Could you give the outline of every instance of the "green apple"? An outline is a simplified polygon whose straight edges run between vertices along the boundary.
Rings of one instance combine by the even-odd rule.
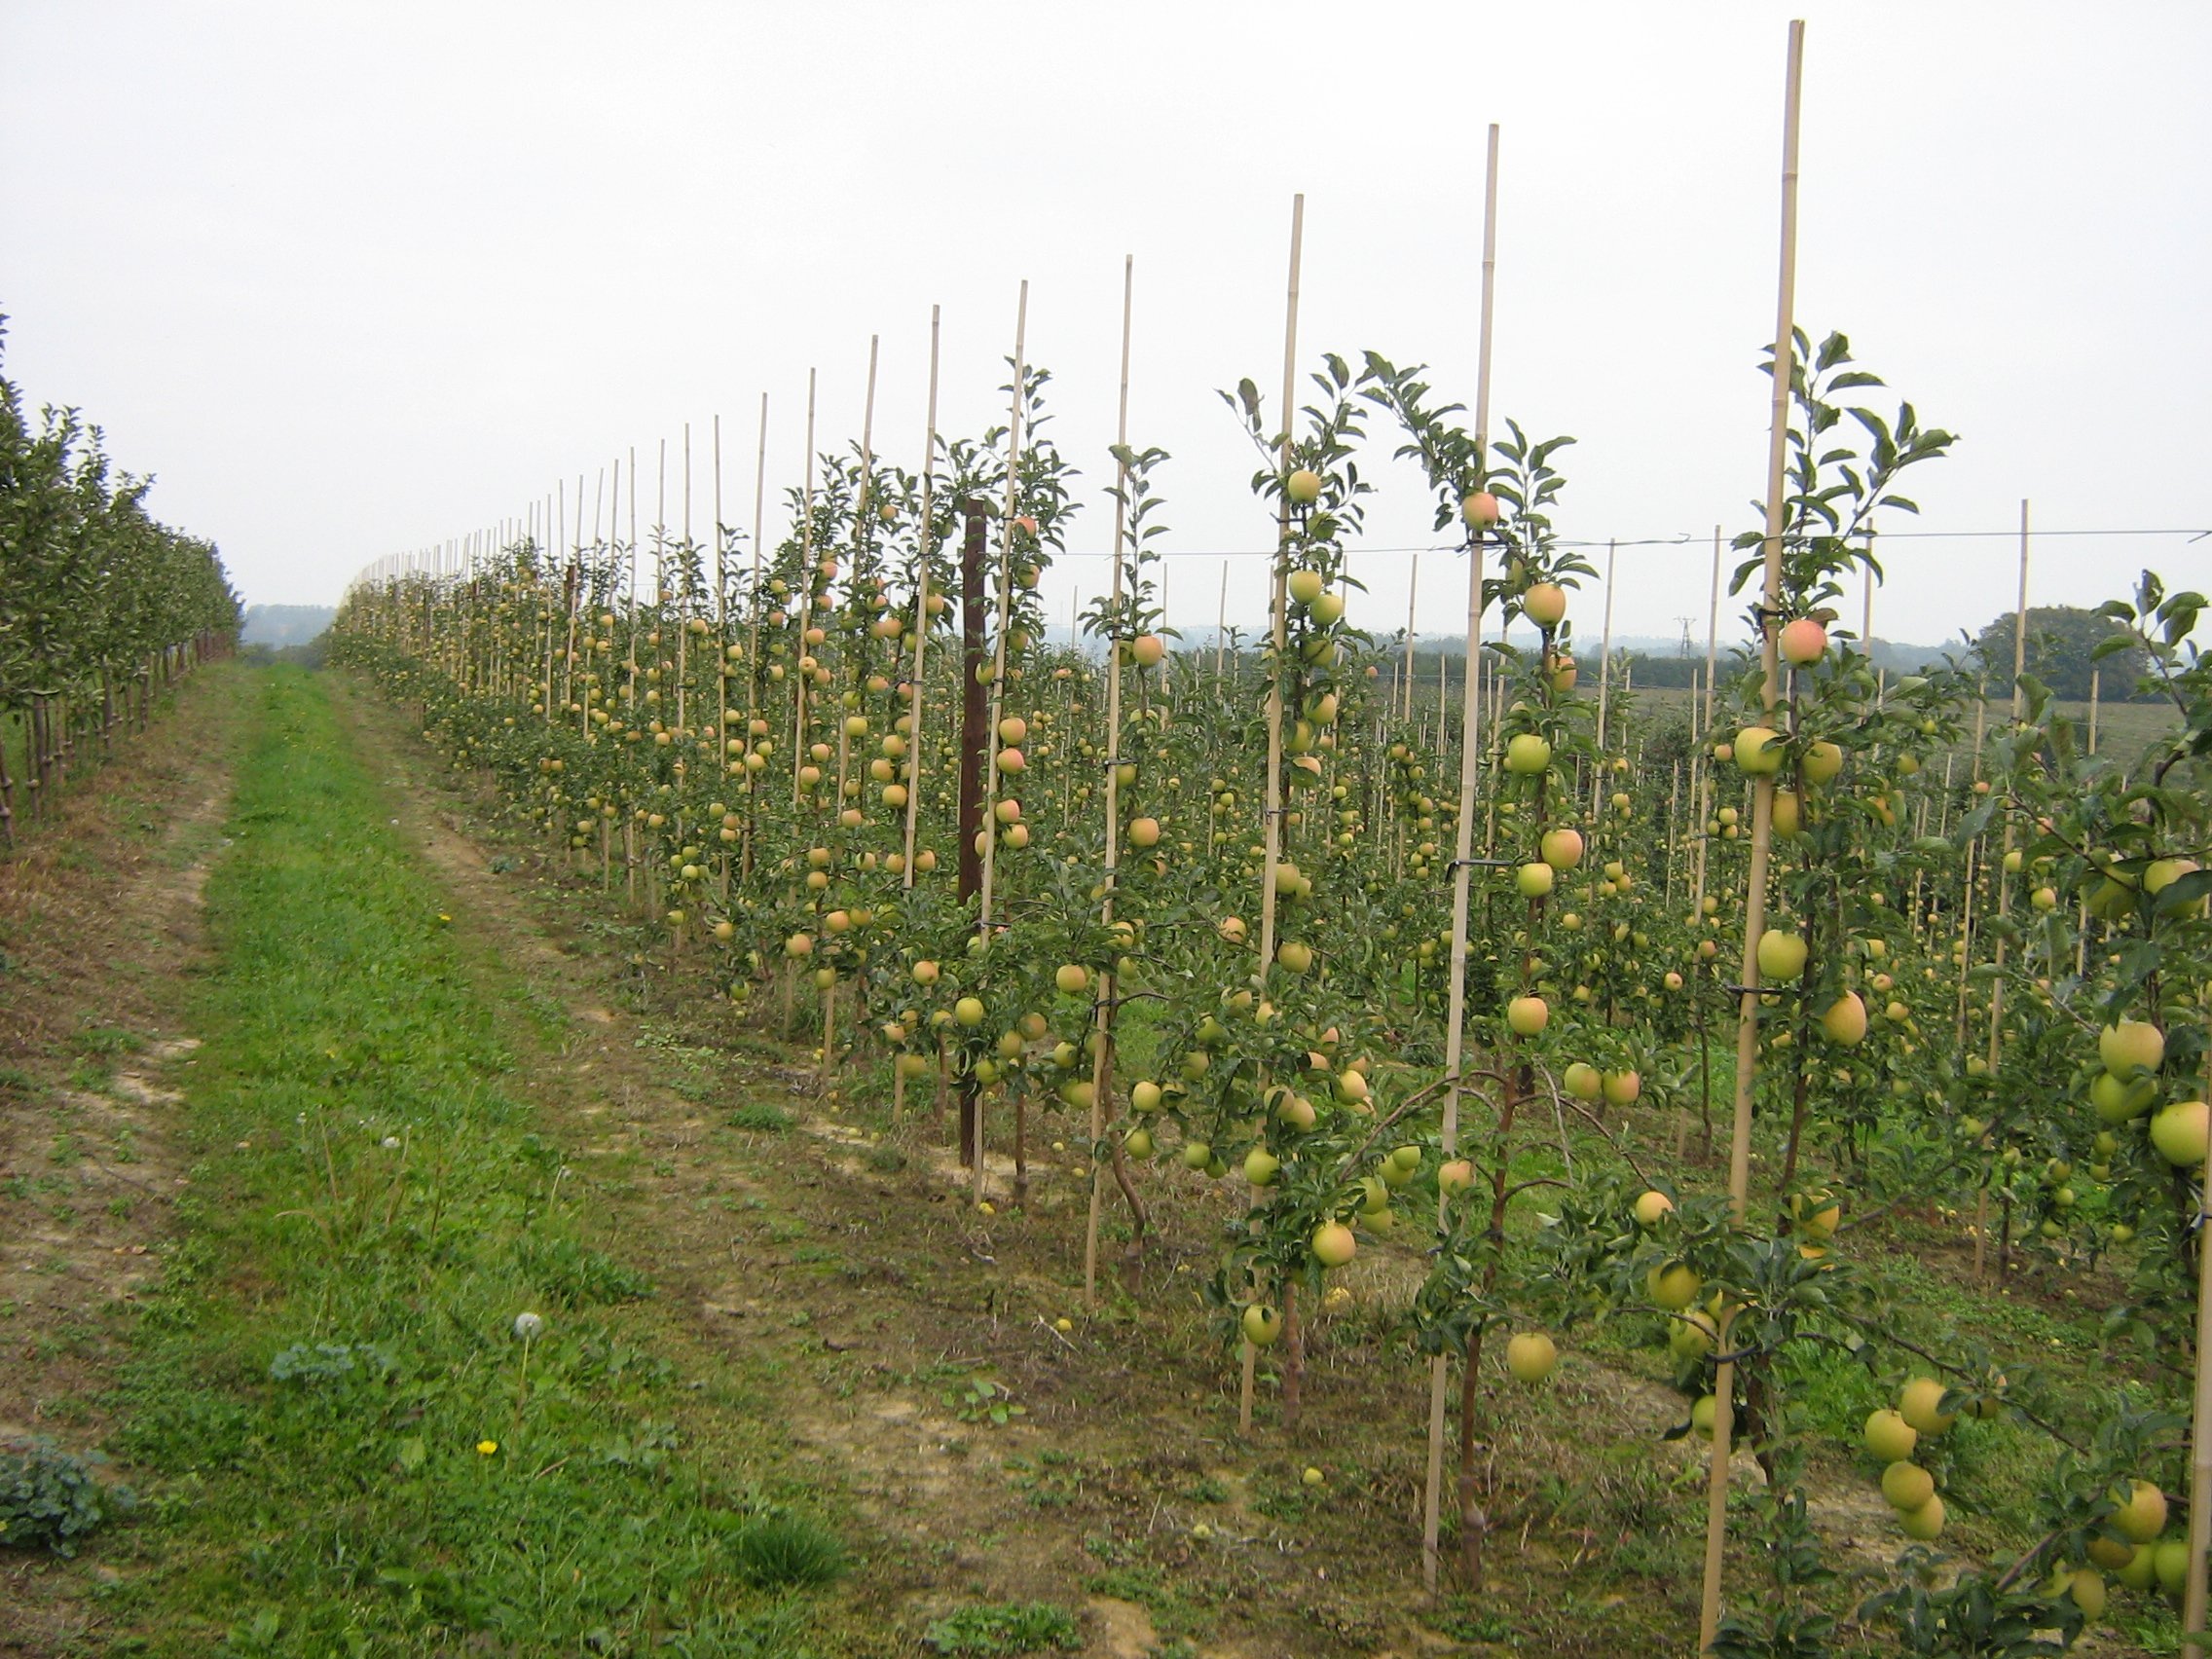
[[[1809,947],[1802,936],[1785,929],[1770,928],[1761,933],[1756,945],[1755,958],[1761,978],[1768,981],[1795,980],[1802,973],[1808,958]]]
[[[1782,740],[1779,733],[1768,727],[1754,725],[1742,728],[1733,741],[1732,750],[1735,762],[1744,773],[1751,776],[1771,776],[1779,770],[1783,757]]]
[[[1857,993],[1846,991],[1820,1015],[1820,1022],[1824,1033],[1829,1041],[1845,1047],[1855,1046],[1864,1039],[1867,1029],[1867,1016],[1864,1004]]]
[[[2206,1101],[2194,1100],[2171,1104],[2155,1113],[2150,1120],[2150,1138],[2164,1161],[2179,1167],[2194,1167],[2205,1163],[2208,1148],[2208,1132],[2212,1132]]]
[[[1699,1275],[1685,1264],[1676,1261],[1656,1265],[1647,1272],[1646,1289],[1652,1301],[1662,1309],[1672,1311],[1686,1310],[1697,1299],[1703,1283]]]
[[[1939,1495],[1932,1495],[1926,1503],[1912,1510],[1902,1512],[1899,1517],[1900,1525],[1907,1537],[1919,1541],[1932,1541],[1940,1535],[1946,1520],[1945,1504]]]
[[[2147,1481],[2137,1480],[2132,1482],[2127,1501],[2114,1511],[2110,1519],[2114,1527],[2132,1542],[2139,1544],[2153,1542],[2165,1528],[2168,1509],[2167,1500],[2159,1488]]]
[[[1557,1350],[1553,1340],[1544,1332],[1522,1332],[1512,1337],[1507,1344],[1506,1362],[1509,1371],[1519,1381],[1528,1384],[1539,1383],[1548,1377],[1556,1364]]]
[[[1954,1417],[1942,1413],[1939,1408],[1946,1390],[1943,1383],[1932,1378],[1917,1377],[1908,1381],[1901,1391],[1899,1412],[1905,1421],[1922,1436],[1938,1436],[1947,1430],[1955,1420]]]
[[[1895,1410],[1879,1409],[1869,1415],[1864,1423],[1863,1440],[1868,1451],[1887,1465],[1910,1458],[1919,1437],[1918,1432]]]
[[[1667,1194],[1656,1190],[1646,1190],[1635,1200],[1634,1213],[1639,1224],[1646,1228],[1656,1227],[1665,1216],[1673,1212],[1676,1206]]]
[[[1320,1224],[1311,1235],[1309,1246],[1313,1258],[1325,1268],[1341,1267],[1351,1260],[1356,1250],[1356,1238],[1350,1229],[1336,1221],[1332,1220]]]
[[[1908,1460],[1897,1460],[1885,1467],[1880,1484],[1884,1498],[1895,1510],[1907,1511],[1920,1509],[1936,1495],[1935,1481],[1927,1470]]]
[[[1508,741],[1505,756],[1506,770],[1517,775],[1531,775],[1545,771],[1550,763],[1552,752],[1551,745],[1537,733],[1518,733]]]
[[[2125,1079],[2139,1066],[2155,1072],[2162,1062],[2164,1051],[2164,1037],[2157,1027],[2147,1022],[2123,1019],[2100,1032],[2098,1044],[2100,1057],[2109,1072]]]

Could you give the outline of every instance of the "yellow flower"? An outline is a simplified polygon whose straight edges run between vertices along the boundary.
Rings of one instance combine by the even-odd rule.
[[[484,1439],[477,1443],[476,1450],[480,1456],[491,1456],[498,1452],[498,1444],[496,1440]]]

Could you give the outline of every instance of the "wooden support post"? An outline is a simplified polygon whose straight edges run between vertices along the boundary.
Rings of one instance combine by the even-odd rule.
[[[1804,23],[1798,18],[1789,25],[1784,126],[1781,233],[1763,560],[1761,637],[1761,702],[1771,711],[1778,699],[1780,673],[1777,640],[1784,543],[1788,525],[1788,450],[1794,357],[1794,313],[1800,114]],[[1765,896],[1772,833],[1773,779],[1760,775],[1753,788],[1751,847],[1746,898],[1744,961],[1739,1007],[1736,1083],[1730,1162],[1730,1198],[1738,1224],[1747,1214],[1751,1118],[1757,1056],[1757,943],[1764,925]],[[1734,1414],[1734,1365],[1725,1361],[1716,1367],[1700,1624],[1700,1652],[1711,1646],[1719,1623],[1730,1444]],[[1720,1313],[1717,1342],[1726,1353],[1734,1312],[1725,1307]]]
[[[1465,646],[1469,667],[1464,685],[1453,881],[1453,927],[1450,953],[1445,1068],[1446,1088],[1441,1128],[1443,1157],[1456,1157],[1460,1124],[1460,1072],[1464,1055],[1465,997],[1476,790],[1481,769],[1481,693],[1477,669],[1482,651],[1484,531],[1470,528]],[[1474,443],[1478,465],[1487,470],[1493,352],[1499,127],[1493,123],[1488,129]],[[1424,1586],[1433,1597],[1438,1591],[1444,1454],[1450,1369],[1446,1356],[1432,1360],[1422,1512],[1422,1566]],[[1450,1228],[1449,1198],[1440,1196],[1436,1222],[1441,1234]]]
[[[982,858],[979,843],[989,811],[983,789],[982,762],[986,742],[987,705],[980,672],[985,662],[985,598],[983,571],[986,515],[980,503],[966,501],[961,508],[966,520],[962,553],[962,689],[958,794],[960,833],[957,897],[963,904],[978,898],[981,888]],[[982,1168],[980,1098],[973,1074],[964,1068],[958,1077],[962,1162],[979,1172]]]

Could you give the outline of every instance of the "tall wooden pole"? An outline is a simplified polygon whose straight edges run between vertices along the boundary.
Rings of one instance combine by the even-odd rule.
[[[1103,1174],[1099,1164],[1105,1132],[1106,1094],[1110,1086],[1117,977],[1111,967],[1101,974],[1093,1021],[1096,1038],[1089,1115],[1089,1187],[1085,1248],[1085,1289],[1087,1304],[1095,1304],[1097,1254],[1103,1197]],[[1101,920],[1110,928],[1113,921],[1118,860],[1120,745],[1123,696],[1122,631],[1118,625],[1108,631],[1108,703],[1104,744],[1104,890]],[[1123,544],[1127,526],[1127,416],[1133,292],[1133,254],[1125,256],[1117,431],[1115,512],[1112,551],[1110,614],[1119,618],[1124,590]]]
[[[1410,720],[1413,715],[1416,661],[1415,645],[1417,618],[1419,555],[1417,550],[1413,556],[1409,578],[1408,614],[1403,661],[1403,718]]]
[[[802,493],[800,596],[797,661],[793,670],[797,680],[794,702],[793,774],[793,802],[794,809],[801,801],[801,772],[807,760],[806,718],[809,672],[802,666],[812,654],[804,640],[811,621],[811,605],[815,574],[813,552],[813,480],[815,456],[817,371],[810,367]]]
[[[934,551],[934,465],[940,376],[940,307],[932,305],[930,364],[921,498],[921,518],[916,593],[916,634],[908,711],[907,755],[903,773],[908,793],[903,827],[902,887],[912,889],[916,876],[916,836],[919,810],[927,638],[930,630],[930,566]]]
[[[1026,322],[1028,283],[1024,278],[1019,285],[1013,383],[1008,437],[1006,493],[1001,524],[996,617],[986,731],[983,738],[984,777],[977,925],[986,948],[991,940],[996,853],[1000,832],[997,811],[1000,778],[998,738],[1004,718],[1004,698],[1009,667],[1014,547],[1026,372]],[[974,1129],[973,1198],[980,1203],[984,1194],[986,1165],[983,1096],[977,1091],[971,1111]]]
[[[1780,677],[1776,625],[1782,597],[1783,545],[1788,527],[1788,445],[1794,364],[1794,311],[1800,120],[1804,23],[1798,18],[1789,24],[1784,127],[1781,231],[1767,487],[1761,627],[1761,699],[1767,711],[1777,705]],[[1754,779],[1751,844],[1748,881],[1730,1167],[1730,1195],[1735,1220],[1741,1225],[1747,1213],[1751,1123],[1757,1053],[1757,943],[1763,928],[1775,786],[1770,773]],[[1716,1367],[1699,1651],[1712,1645],[1719,1619],[1734,1382],[1734,1364],[1724,1361]],[[1722,1308],[1717,1344],[1725,1354],[1735,1310]]]
[[[860,470],[854,508],[852,569],[846,572],[848,598],[857,605],[861,578],[861,554],[866,545],[872,503],[872,424],[881,338],[871,333],[865,399]],[[834,977],[823,992],[823,1033],[818,1090],[827,1091],[835,1061],[834,1039],[838,985]],[[836,719],[835,782],[828,816],[841,825],[851,762],[851,734],[845,719]],[[855,666],[856,695],[866,678],[862,666]],[[855,652],[856,665],[861,662],[861,653]],[[825,561],[834,570],[834,560]],[[824,598],[830,599],[827,585]]]
[[[1992,874],[1998,920],[1994,957],[1996,976],[1992,978],[1987,1042],[1987,1063],[1994,1079],[2001,1053],[2001,1023],[2004,1005],[2004,970],[2008,950],[2007,930],[2002,924],[2009,909],[2009,856],[2013,850],[2014,827],[2009,813],[2005,820],[2000,863]],[[2024,693],[2020,682],[2024,670],[2027,616],[2030,534],[2030,504],[2024,498],[2020,504],[2018,601],[2015,621],[2011,719],[2016,729],[2024,710]]]
[[[1606,736],[1609,706],[1610,647],[1614,603],[1617,543],[1609,539],[1605,571],[1605,597],[1603,613],[1597,737],[1598,748],[1603,751]]]
[[[2206,1247],[2212,1216],[2204,1200],[2212,1192],[2212,1154],[2208,1157],[2199,1174],[2198,1295],[2195,1341],[2195,1373],[2193,1410],[2187,1574],[2185,1580],[2182,1627],[2185,1633],[2205,1630],[2207,1614],[2207,1552],[2212,1543],[2212,1367],[2207,1367],[2207,1345],[2212,1343],[2212,1248]],[[2184,1659],[2204,1659],[2203,1643],[2185,1639]],[[2203,1083],[2212,1091],[2212,1046],[2208,1046]]]
[[[1450,958],[1445,1071],[1446,1086],[1441,1129],[1443,1157],[1456,1157],[1459,1130],[1460,1101],[1459,1074],[1464,1052],[1465,990],[1476,792],[1481,763],[1479,665],[1482,642],[1483,589],[1483,533],[1476,529],[1469,536],[1469,572],[1465,639],[1469,666],[1464,685],[1457,818],[1453,871],[1454,915]],[[1488,131],[1474,443],[1478,468],[1487,471],[1493,348],[1499,127],[1492,123]],[[1440,1354],[1432,1361],[1422,1530],[1423,1585],[1433,1596],[1438,1588],[1440,1519],[1449,1373],[1448,1359]],[[1449,1228],[1448,1199],[1439,1195],[1439,1232]]]
[[[1287,593],[1290,507],[1286,488],[1278,512],[1278,544],[1272,564],[1270,609],[1273,666],[1267,706],[1269,735],[1264,801],[1261,916],[1258,944],[1258,972],[1263,979],[1273,959],[1276,913],[1275,886],[1281,852],[1282,770],[1282,703],[1280,676],[1287,638]],[[1286,308],[1282,408],[1283,426],[1278,465],[1287,481],[1293,450],[1297,332],[1302,253],[1304,196],[1299,192],[1293,201]]]
[[[1272,575],[1270,685],[1267,706],[1268,734],[1260,929],[1255,982],[1263,987],[1274,957],[1276,915],[1276,880],[1281,858],[1283,732],[1282,678],[1287,639],[1287,590],[1291,510],[1286,484],[1291,468],[1295,424],[1296,347],[1303,237],[1304,193],[1294,194],[1286,304],[1281,441],[1277,466],[1284,486],[1278,510],[1278,538]],[[1249,1342],[1241,1342],[1239,1431],[1250,1433],[1257,1351]]]
[[[763,600],[761,591],[766,430],[769,408],[768,392],[762,391],[757,425],[756,491],[756,507],[753,527],[750,602],[748,606],[750,636],[748,649],[747,696],[748,745],[752,740],[752,722],[757,713],[757,688],[760,610]]]
[[[715,547],[715,633],[717,661],[718,716],[715,734],[718,778],[729,772],[728,703],[727,694],[728,681],[725,547],[723,520],[720,419],[718,412],[713,419],[713,509]],[[722,897],[727,900],[727,857],[723,861]]]
[[[692,481],[690,427],[687,420],[682,426],[681,533],[683,549],[682,573],[682,587],[678,599],[677,632],[677,746],[687,747],[690,740],[687,716],[688,642],[690,616],[694,596],[691,590]]]
[[[1222,563],[1217,613],[1217,627],[1214,670],[1217,683],[1221,681],[1224,671],[1224,655],[1226,647],[1226,597],[1229,574],[1229,562],[1225,557]]]
[[[1013,577],[1013,553],[1022,435],[1023,391],[1026,375],[1026,322],[1028,283],[1024,278],[1019,286],[1013,388],[1008,433],[1006,497],[1001,526],[1001,548],[995,640],[990,693],[990,729],[986,739],[986,823],[982,856],[979,923],[987,942],[990,930],[999,829],[996,817],[999,785],[998,731],[1004,716],[1004,697],[1008,667]],[[977,1197],[980,1198],[983,1164],[979,1137],[976,1169]]]
[[[1712,789],[1712,759],[1709,753],[1701,756],[1693,764],[1697,842],[1693,887],[1693,908],[1699,919],[1692,926],[1702,926],[1702,912],[1707,881]],[[1702,704],[1706,751],[1713,749],[1714,706],[1717,644],[1717,615],[1724,538],[1722,528],[1716,524],[1714,534],[1711,584],[1709,599],[1709,627]]]

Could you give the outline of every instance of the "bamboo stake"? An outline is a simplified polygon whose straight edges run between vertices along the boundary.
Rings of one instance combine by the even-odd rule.
[[[1416,657],[1415,648],[1415,637],[1419,561],[1419,553],[1415,551],[1409,580],[1408,612],[1404,656],[1403,719],[1411,719],[1413,712],[1414,685]]]
[[[1271,602],[1271,639],[1274,654],[1274,674],[1266,703],[1269,733],[1263,829],[1264,849],[1258,967],[1262,979],[1273,959],[1276,907],[1274,886],[1280,859],[1282,735],[1281,661],[1287,639],[1287,590],[1290,507],[1286,494],[1278,509],[1278,545],[1272,563]],[[1290,467],[1295,411],[1295,369],[1300,270],[1302,254],[1304,196],[1294,194],[1286,311],[1282,410],[1284,421],[1279,464],[1286,478]]]
[[[1663,878],[1663,910],[1671,910],[1677,860],[1676,855],[1678,842],[1679,801],[1681,790],[1681,768],[1679,762],[1670,766],[1671,783],[1666,833],[1663,843],[1666,861]]]
[[[932,304],[930,366],[917,548],[917,575],[914,600],[915,633],[903,762],[898,772],[907,792],[903,816],[901,877],[903,890],[911,891],[917,877],[916,832],[919,808],[927,639],[930,627],[930,563],[935,551],[934,523],[934,466],[940,339],[940,307]],[[894,1120],[903,1119],[906,1081],[903,1055],[894,1066]]]
[[[921,509],[921,522],[916,593],[916,634],[910,693],[906,762],[903,773],[908,793],[903,829],[903,889],[911,890],[916,881],[916,839],[919,809],[927,640],[930,626],[930,564],[934,551],[934,468],[940,350],[940,307],[933,304]]]
[[[728,674],[726,625],[726,577],[722,507],[722,478],[720,418],[718,412],[713,418],[713,514],[715,544],[715,630],[717,664],[718,712],[715,735],[718,777],[728,775]],[[728,859],[726,852],[721,861],[723,901],[727,899]]]
[[[2020,680],[2024,670],[2029,561],[2029,501],[2021,499],[2018,583],[2019,595],[2015,628],[2011,719],[2017,728],[2024,711],[2024,697]],[[2005,928],[1999,926],[1993,960],[1998,973],[1991,982],[1987,1051],[1987,1063],[1993,1076],[2000,1060],[2000,1027],[2004,1004],[2004,970],[2008,947]],[[1996,891],[1997,915],[2001,924],[2009,913],[2009,884],[2007,879],[2013,846],[2014,829],[2010,814],[2007,814],[2002,839],[2002,859],[1992,878]]]
[[[1224,654],[1226,646],[1226,598],[1229,576],[1229,562],[1226,558],[1222,561],[1219,598],[1217,615],[1217,627],[1214,671],[1217,682],[1222,680],[1224,669]]]
[[[598,635],[597,616],[585,610],[582,525],[583,474],[579,473],[573,536],[569,548],[571,568],[574,574],[574,593],[571,605],[571,651],[575,645],[573,618],[581,613],[587,645],[587,655],[596,661],[596,647],[592,643]],[[591,700],[588,694],[577,700],[579,730],[587,745],[596,742],[592,721]],[[602,814],[600,826],[604,866],[604,849],[606,841],[605,818]],[[564,521],[557,534],[564,539],[568,539],[568,525]],[[495,676],[498,646],[496,638],[492,645]],[[552,546],[557,552],[560,542],[555,541]],[[602,491],[604,487],[604,471],[601,478]],[[575,671],[571,665],[571,681]]]
[[[1001,551],[991,689],[984,745],[986,763],[983,808],[978,927],[987,946],[990,937],[996,848],[1000,833],[997,816],[999,732],[1004,717],[1004,696],[1008,665],[1014,509],[1017,499],[1023,395],[1026,374],[1026,320],[1028,283],[1025,277],[1019,287],[1014,377],[1008,435],[1006,500],[1002,519]],[[983,1092],[975,1095],[973,1197],[978,1203],[983,1198],[986,1167]]]
[[[627,556],[625,575],[628,633],[626,644],[627,682],[621,711],[624,742],[634,721],[637,669],[636,645],[637,624],[635,541],[635,448],[629,450],[633,528]],[[625,867],[625,899],[634,907],[637,901],[636,810],[622,816]],[[613,461],[608,519],[610,538],[619,538],[623,459],[618,455]]]
[[[1013,389],[1008,434],[1006,498],[1002,518],[1001,554],[989,721],[986,746],[984,847],[982,853],[979,922],[987,941],[991,920],[998,832],[996,810],[1000,778],[998,734],[1003,718],[1009,648],[1008,635],[1011,610],[1013,545],[1021,444],[1021,424],[1026,365],[1026,320],[1028,282],[1023,278],[1019,288]],[[979,1196],[982,1167],[981,1139],[978,1133],[977,1174]]]
[[[1714,534],[1712,572],[1709,600],[1709,630],[1703,696],[1703,723],[1706,745],[1709,749],[1713,742],[1714,685],[1717,649],[1717,615],[1723,544],[1723,530],[1716,524]],[[1710,765],[1701,763],[1698,776],[1697,808],[1698,834],[1694,879],[1695,904],[1701,915],[1706,887],[1709,852],[1712,780]]]
[[[1980,840],[1976,838],[1968,844],[1959,944],[1962,952],[1971,952],[1975,863]],[[1985,681],[1977,683],[1975,722],[1970,781],[1978,782],[1980,778],[1980,757],[1984,733],[1986,711]],[[1958,994],[1955,1046],[1963,1052],[1966,1040],[1969,1000],[1969,987],[1965,972],[1966,963],[1962,963]]]
[[[768,392],[762,391],[757,424],[756,500],[751,565],[747,687],[747,734],[749,753],[753,737],[753,722],[757,714],[757,684],[761,593],[761,543],[764,525],[764,487],[766,433],[769,403]]]
[[[1291,509],[1286,488],[1278,508],[1278,542],[1272,565],[1271,603],[1271,678],[1267,705],[1268,735],[1260,929],[1257,977],[1262,986],[1274,957],[1276,914],[1275,884],[1281,857],[1283,736],[1282,676],[1287,638],[1287,589]],[[1304,195],[1294,194],[1286,304],[1282,410],[1283,426],[1278,466],[1286,482],[1290,472],[1296,418],[1296,350],[1303,232]],[[1239,1433],[1249,1436],[1257,1351],[1248,1341],[1241,1345]]]
[[[1465,988],[1476,790],[1481,760],[1479,734],[1482,711],[1478,667],[1482,645],[1483,583],[1483,535],[1475,530],[1469,536],[1469,575],[1465,640],[1470,665],[1464,687],[1462,741],[1453,873],[1454,910],[1446,1035],[1445,1090],[1441,1130],[1443,1157],[1456,1157],[1459,1129],[1460,1073],[1464,1051]],[[1499,128],[1494,122],[1488,129],[1474,446],[1479,468],[1487,462],[1493,350]],[[1422,1566],[1424,1586],[1433,1597],[1438,1589],[1440,1521],[1449,1370],[1447,1357],[1439,1354],[1431,1363],[1427,1451],[1422,1512]],[[1440,1234],[1449,1228],[1448,1200],[1440,1193],[1437,1223]]]
[[[879,336],[871,334],[865,402],[860,474],[854,512],[854,566],[847,575],[849,596],[857,599],[862,550],[866,543],[872,482],[872,423],[879,355]],[[834,1063],[833,1030],[838,985],[834,979],[824,991],[824,1032],[818,1089],[826,1092]],[[830,811],[841,821],[851,758],[851,738],[844,719],[836,721],[837,738],[835,786]],[[856,686],[865,682],[860,653],[856,651]]]
[[[1599,702],[1597,720],[1597,745],[1602,756],[1606,738],[1609,707],[1610,652],[1615,587],[1615,562],[1618,543],[1608,540],[1605,574],[1605,597],[1604,606],[1600,670]]]
[[[1866,572],[1865,585],[1862,596],[1862,613],[1861,635],[1861,647],[1871,657],[1873,641],[1872,630],[1872,616],[1875,581],[1874,571],[1869,568]],[[1869,529],[1869,556],[1871,558],[1873,532]]]
[[[1709,599],[1709,633],[1705,666],[1704,701],[1703,706],[1705,730],[1710,734],[1713,724],[1717,645],[1717,612],[1724,543],[1722,527],[1716,524],[1714,534],[1712,571]]]
[[[1781,232],[1760,628],[1763,706],[1771,712],[1778,699],[1779,665],[1776,619],[1782,597],[1782,553],[1788,523],[1788,440],[1794,355],[1794,307],[1801,92],[1804,22],[1795,18],[1789,23],[1784,131]],[[1730,1195],[1735,1221],[1741,1225],[1747,1214],[1751,1131],[1757,1054],[1757,942],[1764,926],[1765,894],[1772,833],[1773,779],[1763,774],[1755,780],[1752,806],[1752,836],[1747,893],[1744,956],[1730,1165]],[[1725,1360],[1716,1367],[1706,1546],[1700,1618],[1700,1651],[1711,1646],[1719,1621],[1735,1366]],[[1726,1353],[1734,1309],[1722,1308],[1717,1346]]]
[[[1085,1249],[1085,1292],[1087,1305],[1095,1306],[1097,1255],[1103,1198],[1103,1179],[1100,1166],[1105,1131],[1105,1099],[1111,1081],[1111,1052],[1114,1030],[1116,976],[1111,965],[1101,975],[1094,1018],[1096,1038],[1089,1115],[1089,1184]],[[1104,747],[1105,801],[1102,922],[1111,929],[1118,872],[1119,748],[1122,726],[1123,668],[1119,627],[1108,636],[1108,702]],[[1133,294],[1133,254],[1125,256],[1117,435],[1117,476],[1112,556],[1110,615],[1119,616],[1123,593],[1123,553],[1127,502],[1127,414]]]
[[[690,573],[692,484],[690,426],[687,420],[682,425],[682,496],[681,519],[683,555],[681,572],[682,582],[677,605],[677,745],[687,745],[690,736],[687,716],[688,624],[693,602]],[[680,754],[678,764],[685,764]]]
[[[812,511],[814,485],[817,370],[810,368],[802,494],[801,541],[801,569],[798,661],[793,670],[796,678],[793,772],[793,804],[795,810],[801,799],[801,772],[806,760],[806,716],[810,675],[801,665],[810,653],[804,640],[811,623],[812,591],[815,580]]]
[[[2212,1194],[2212,1153],[2208,1157],[2199,1178],[2198,1273],[2194,1384],[2191,1443],[2191,1493],[2188,1529],[2188,1564],[2185,1581],[2182,1628],[2186,1634],[2204,1630],[2207,1616],[2207,1551],[2212,1542],[2212,1368],[2206,1364],[2207,1344],[2212,1344],[2212,1212],[2206,1209],[2205,1197]],[[2204,1646],[2192,1638],[2184,1638],[2184,1659],[2204,1659]],[[2212,1090],[2212,1045],[2207,1045],[2204,1083]]]
[[[1450,684],[1449,659],[1440,649],[1439,656],[1439,690],[1437,734],[1435,747],[1440,760],[1447,756],[1449,739],[1447,715]]]

